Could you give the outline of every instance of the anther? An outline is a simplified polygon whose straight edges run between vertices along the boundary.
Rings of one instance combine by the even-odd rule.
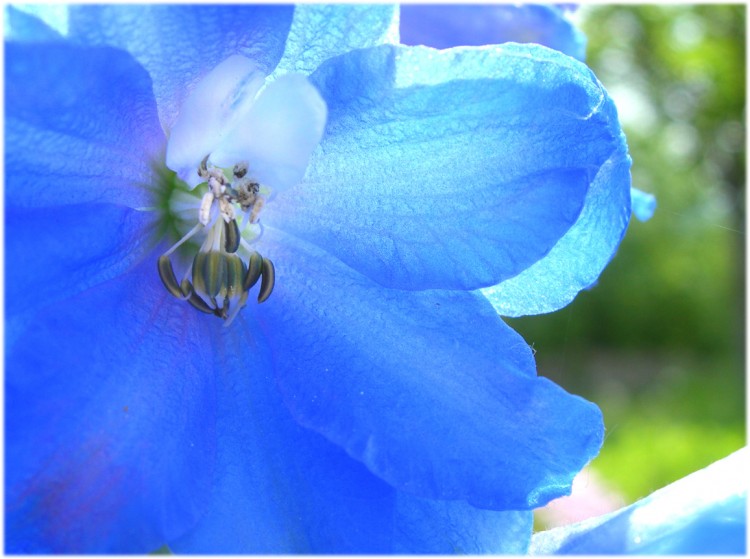
[[[164,285],[170,294],[178,298],[184,298],[185,296],[181,289],[173,270],[169,256],[163,255],[158,258],[158,269],[159,275]]]
[[[186,278],[181,284],[183,291],[187,294],[189,293],[187,300],[192,306],[198,310],[207,314],[213,314],[214,310],[195,292],[192,286]]]
[[[206,155],[199,165],[198,174],[200,177],[204,178],[208,176],[208,172],[207,163],[210,155]]]
[[[260,289],[258,297],[258,303],[261,303],[268,299],[272,292],[275,284],[275,271],[273,263],[268,258],[263,258],[261,276],[262,276]]]
[[[262,265],[264,260],[260,254],[255,251],[251,253],[248,263],[248,268],[242,285],[243,291],[249,291],[257,282],[260,277],[262,270]]]
[[[194,261],[193,274],[194,282],[197,276],[202,276],[205,293],[211,298],[215,298],[219,293],[222,288],[226,286],[226,279],[227,275],[226,264],[222,254],[216,251],[211,251],[207,253],[199,252]]]
[[[234,165],[233,172],[234,177],[241,178],[245,176],[248,170],[248,166],[246,162],[241,162]]]
[[[240,231],[236,219],[230,219],[230,221],[225,223],[224,228],[225,250],[229,253],[236,253],[240,245]]]

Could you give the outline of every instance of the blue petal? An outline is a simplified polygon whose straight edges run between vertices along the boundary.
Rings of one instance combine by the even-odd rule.
[[[179,108],[191,88],[209,71],[232,54],[241,54],[251,59],[268,74],[273,70],[281,57],[292,20],[293,6],[261,6],[241,5],[221,6],[199,5],[156,5],[72,6],[70,10],[70,38],[90,44],[105,44],[120,47],[130,52],[144,67],[152,78],[162,126],[167,130],[171,128]]]
[[[631,188],[631,196],[632,210],[637,219],[641,221],[646,221],[650,220],[655,212],[657,205],[656,197],[654,195],[647,193],[635,188]]]
[[[495,284],[515,275],[545,255],[577,219],[589,187],[612,155],[623,149],[624,143],[611,101],[587,68],[569,57],[538,46],[507,45],[501,48],[437,50],[386,46],[353,52],[329,61],[311,76],[329,106],[327,130],[302,183],[279,197],[264,210],[264,221],[317,244],[384,286],[411,289],[445,288],[472,289]]]
[[[539,533],[533,538],[532,553],[541,555],[550,554],[598,555],[609,554],[690,555],[746,554],[748,469],[748,450],[745,448],[704,469],[688,476],[617,512],[577,524]]]
[[[294,16],[285,47],[284,53],[276,71],[281,73],[294,72],[309,74],[327,59],[355,49],[376,46],[380,44],[398,42],[398,11],[396,5],[316,4],[301,3],[295,7]]]
[[[273,361],[261,326],[270,300],[262,306],[250,305],[237,318],[230,328],[212,335],[211,344],[216,349],[217,417],[217,477],[207,512],[195,529],[185,536],[169,542],[170,549],[178,553],[449,553],[459,549],[468,553],[524,553],[530,538],[530,513],[481,511],[461,502],[440,502],[423,500],[397,491],[368,472],[365,467],[319,435],[297,425],[285,407],[272,375]]]
[[[627,153],[623,138],[620,151],[616,153],[601,167],[588,193],[583,210],[577,222],[557,244],[548,255],[520,274],[495,286],[481,290],[502,316],[519,316],[552,312],[569,304],[580,291],[594,284],[615,253],[626,231],[631,214],[630,203],[630,171],[631,160]]]
[[[38,9],[43,10],[49,10],[53,7],[49,5],[40,6],[38,5],[26,5],[21,7],[9,6],[5,6],[5,41],[52,41],[62,39],[61,35],[50,23],[52,22],[45,21],[36,14],[27,13],[28,10],[38,11]],[[64,6],[57,6],[58,15],[67,15]]]
[[[564,391],[546,379],[536,377],[531,352],[524,340],[503,323],[483,298],[466,292],[385,290],[314,246],[284,237],[277,247],[270,239],[279,232],[267,231],[263,251],[276,263],[276,287],[272,298],[264,304],[261,322],[274,352],[276,375],[286,403],[298,422],[324,435],[396,488],[425,498],[464,499],[478,507],[500,510],[531,509],[570,491],[572,476],[599,451],[603,432],[601,415],[597,407]]]
[[[394,553],[413,553],[451,555],[462,554],[508,554],[519,555],[527,552],[530,539],[528,535],[533,523],[532,513],[528,511],[509,511],[499,512],[477,509],[461,501],[442,501],[421,499],[399,492],[398,509],[399,515],[396,519],[396,532],[398,536],[394,549]]]
[[[6,551],[17,553],[148,552],[180,534],[196,522],[208,497],[213,473],[214,441],[214,393],[211,374],[212,356],[194,310],[174,300],[159,282],[154,256],[129,273],[40,312],[27,332],[6,348],[5,375],[5,477]]]
[[[401,8],[400,24],[401,42],[408,45],[424,45],[442,49],[465,45],[484,45],[511,42],[540,44],[585,61],[586,36],[569,21],[558,7],[549,5],[417,5],[403,4]]]
[[[120,206],[92,204],[26,210],[5,209],[6,240],[5,244],[6,318],[21,314],[35,313],[39,308],[83,291],[99,283],[116,277],[132,266],[151,248],[149,241],[157,216],[152,212],[140,212]]]
[[[5,138],[6,206],[16,208],[34,208],[91,202],[108,202],[138,207],[154,203],[146,187],[155,180],[151,165],[163,150],[165,139],[159,126],[149,76],[127,53],[109,48],[84,48],[63,43],[19,44],[10,42],[5,44]]]

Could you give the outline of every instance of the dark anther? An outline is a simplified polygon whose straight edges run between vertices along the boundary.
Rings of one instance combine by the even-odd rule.
[[[239,178],[241,178],[245,176],[247,172],[248,168],[247,164],[245,163],[238,163],[234,165],[233,169],[233,173],[234,177]]]
[[[262,265],[264,260],[258,252],[253,252],[249,258],[247,271],[242,285],[243,291],[249,291],[256,283],[260,277],[262,269]]]
[[[225,237],[225,250],[230,253],[234,253],[238,250],[240,243],[240,234],[239,227],[235,219],[230,219],[230,221],[225,223],[224,229]]]
[[[198,172],[199,176],[204,177],[206,176],[208,171],[207,166],[209,155],[206,155],[202,161],[201,161]]]
[[[167,255],[161,255],[158,260],[158,269],[159,275],[164,285],[170,294],[178,298],[184,298],[185,294],[181,290],[173,270],[170,259]]]
[[[261,303],[268,299],[272,292],[275,284],[275,271],[273,263],[268,258],[263,258],[261,276],[262,276],[260,289],[258,297],[258,303]]]

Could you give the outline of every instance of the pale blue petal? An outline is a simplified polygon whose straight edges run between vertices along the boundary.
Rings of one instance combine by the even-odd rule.
[[[646,221],[650,220],[655,212],[657,205],[656,197],[654,195],[647,193],[635,188],[631,188],[631,203],[633,213],[638,220],[642,221]]]
[[[214,394],[211,370],[213,358],[194,310],[167,293],[156,274],[156,258],[154,254],[133,271],[38,313],[28,331],[5,349],[5,551],[13,553],[146,553],[184,532],[199,519],[209,496],[214,465]]]
[[[291,27],[283,55],[275,73],[297,72],[310,75],[323,61],[355,49],[376,46],[381,44],[398,42],[398,9],[396,5],[378,4],[311,4],[303,3],[296,6]]]
[[[216,365],[212,374],[217,382],[217,473],[212,499],[207,503],[207,512],[198,525],[185,536],[168,542],[175,553],[266,553],[449,553],[459,550],[469,553],[524,553],[530,538],[530,513],[481,511],[461,502],[433,502],[400,493],[368,472],[364,466],[316,433],[298,426],[284,405],[272,373],[274,357],[270,354],[263,332],[263,322],[267,320],[267,307],[275,296],[261,306],[251,302],[228,330],[220,327],[214,316],[201,319],[215,324],[210,338]]]
[[[520,274],[497,285],[481,290],[502,316],[519,316],[551,312],[559,309],[571,302],[582,289],[586,289],[596,282],[600,274],[614,255],[625,233],[630,217],[630,171],[631,159],[627,154],[623,138],[620,151],[614,154],[600,169],[587,195],[583,211],[576,223],[557,244],[548,255]]]
[[[239,116],[233,123],[233,128],[224,136],[211,156],[211,162],[221,167],[230,167],[241,161],[249,162],[249,174],[262,184],[271,188],[274,193],[283,191],[299,183],[306,171],[311,154],[320,142],[326,122],[327,109],[317,90],[302,74],[286,74],[268,85],[259,95],[257,99],[244,116]]]
[[[581,60],[585,60],[586,36],[567,19],[563,10],[554,5],[444,5],[429,5],[403,4],[401,8],[400,28],[401,42],[408,45],[424,45],[442,49],[465,45],[483,45],[510,42],[541,44]]]
[[[329,121],[320,147],[314,154],[304,182],[268,204],[263,215],[265,222],[315,243],[384,286],[412,289],[444,288],[469,289],[484,287],[514,276],[546,254],[577,219],[589,187],[611,157],[623,150],[624,143],[611,100],[585,65],[554,51],[536,46],[507,45],[499,47],[453,49],[448,51],[385,46],[353,52],[329,61],[311,76],[329,107]]]
[[[166,155],[166,165],[192,188],[205,180],[198,176],[197,170],[201,161],[215,149],[225,137],[231,126],[236,126],[239,120],[248,112],[265,80],[265,74],[261,72],[253,61],[240,55],[232,55],[213,68],[192,90],[183,104],[170,132]],[[236,160],[226,165],[230,167],[240,160]]]
[[[156,179],[151,165],[161,156],[165,140],[159,126],[149,76],[127,53],[111,48],[88,48],[61,43],[19,44],[10,42],[5,45],[5,198],[8,208],[34,208],[91,202],[116,203],[137,207],[154,204],[148,188]]]
[[[144,67],[152,77],[161,123],[165,130],[170,129],[182,103],[190,91],[206,73],[233,54],[240,54],[254,61],[263,73],[268,74],[274,69],[281,57],[292,20],[293,6],[269,5],[229,5],[223,6],[201,5],[88,5],[71,7],[69,36],[74,40],[92,44],[108,44],[128,50]]]
[[[67,23],[67,8],[63,6],[39,5],[26,5],[24,6],[5,6],[4,31],[4,37],[6,41],[53,41],[62,39],[62,35],[58,30],[60,20],[64,20],[63,33],[66,29]],[[58,21],[57,27],[53,24]],[[40,9],[44,11],[40,14]],[[49,10],[53,11],[47,14]]]
[[[464,499],[477,506],[499,510],[530,509],[569,492],[572,478],[599,450],[603,433],[600,411],[594,405],[568,394],[545,378],[536,377],[530,348],[521,337],[503,323],[485,299],[466,292],[386,290],[314,246],[268,231],[262,250],[276,265],[276,286],[272,297],[257,311],[274,355],[274,367],[285,402],[298,421],[336,443],[396,488],[425,498]]]
[[[631,554],[642,555],[745,555],[747,551],[747,502],[749,460],[747,447],[730,456],[686,477],[619,511],[573,525],[542,532],[534,536],[531,552],[538,555],[556,554],[591,555]]]

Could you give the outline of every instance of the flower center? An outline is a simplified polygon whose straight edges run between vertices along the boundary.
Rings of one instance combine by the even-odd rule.
[[[158,258],[158,272],[167,291],[179,299],[185,300],[197,310],[223,318],[227,327],[245,305],[250,291],[260,278],[258,302],[262,304],[270,295],[276,282],[273,263],[252,249],[251,245],[261,237],[263,230],[258,217],[269,191],[250,176],[246,162],[240,162],[230,169],[223,169],[210,165],[206,155],[198,169],[198,174],[204,181],[196,189],[206,189],[198,205],[194,195],[175,186],[168,192],[167,213],[175,219],[186,214],[194,216],[197,209],[197,223],[176,243]],[[170,256],[180,247],[199,233],[205,233],[204,240],[179,282],[175,273]],[[237,207],[243,216],[242,223],[238,225]],[[255,230],[242,235],[248,225],[253,225]]]

